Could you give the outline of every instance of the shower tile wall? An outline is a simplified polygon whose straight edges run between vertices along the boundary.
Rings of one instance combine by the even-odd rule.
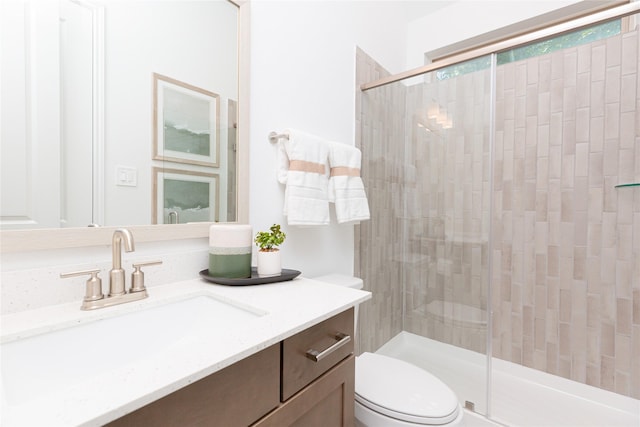
[[[356,248],[355,275],[363,278],[365,290],[372,291],[372,299],[361,305],[359,317],[359,352],[374,351],[402,331],[402,304],[403,298],[401,254],[404,243],[402,221],[403,166],[402,161],[404,147],[404,93],[390,89],[366,93],[356,90],[356,144],[363,152],[362,176],[366,187],[372,218],[356,226],[355,235]],[[356,77],[358,85],[389,75],[387,71],[361,50],[357,48],[356,59]],[[361,96],[370,97],[366,114],[367,121],[361,124]]]
[[[640,143],[638,51],[640,45],[637,31],[601,41],[497,67],[496,136],[493,227],[493,353],[496,357],[640,399],[640,188],[614,188],[616,184],[640,181]]]

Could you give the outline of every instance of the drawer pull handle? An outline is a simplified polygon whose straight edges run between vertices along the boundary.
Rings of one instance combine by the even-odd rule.
[[[351,341],[351,337],[348,335],[342,333],[338,333],[334,336],[337,342],[321,352],[313,349],[309,349],[306,353],[306,357],[316,362],[321,360],[346,344]]]

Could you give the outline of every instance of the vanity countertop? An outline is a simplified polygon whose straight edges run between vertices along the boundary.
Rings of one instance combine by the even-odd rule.
[[[2,343],[9,343],[34,335],[139,311],[195,296],[210,296],[216,299],[247,308],[259,314],[256,319],[236,325],[226,325],[225,333],[208,338],[205,327],[200,329],[194,337],[194,331],[167,348],[144,356],[132,355],[131,361],[105,369],[86,380],[59,384],[55,391],[38,395],[20,402],[9,403],[3,393],[0,423],[4,426],[44,426],[100,425],[111,421],[232,364],[242,359],[370,298],[369,292],[331,285],[304,278],[297,278],[292,281],[256,286],[222,286],[195,279],[149,288],[149,298],[139,301],[87,312],[79,310],[80,301],[2,316]],[[116,351],[127,354],[128,349],[124,346]],[[99,360],[95,363],[104,364],[109,360]]]

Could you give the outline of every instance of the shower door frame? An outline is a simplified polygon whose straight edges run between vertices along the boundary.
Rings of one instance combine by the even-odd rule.
[[[414,77],[481,57],[496,54],[538,41],[609,21],[626,17],[640,12],[640,2],[632,2],[620,6],[616,6],[606,10],[570,20],[545,28],[486,45],[473,48],[462,53],[447,57],[427,65],[360,85],[361,91],[365,91],[399,81]]]

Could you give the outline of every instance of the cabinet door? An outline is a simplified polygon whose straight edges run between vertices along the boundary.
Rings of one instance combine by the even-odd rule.
[[[202,426],[223,426],[228,427],[249,425],[279,405],[279,395],[280,345],[276,344],[152,403],[108,424],[111,427],[169,426],[173,427]]]
[[[283,427],[287,426],[306,427],[354,427],[354,389],[355,367],[355,356],[351,355],[284,403],[277,409],[256,423],[253,427]]]

